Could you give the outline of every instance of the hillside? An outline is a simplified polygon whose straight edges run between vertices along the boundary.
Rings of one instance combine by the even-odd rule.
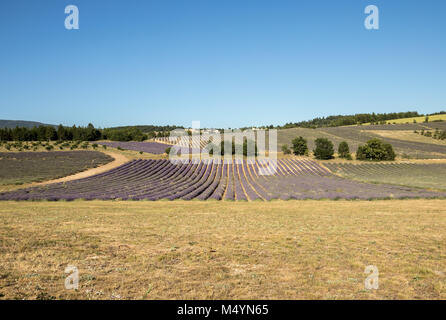
[[[40,122],[33,121],[17,120],[0,120],[0,128],[14,128],[18,126],[19,127],[24,127],[28,128],[37,127],[41,125],[48,126],[55,126],[56,128],[56,125],[49,124],[45,124]]]
[[[341,141],[345,141],[349,144],[351,152],[356,152],[357,147],[371,139],[375,138],[379,138],[392,145],[397,153],[408,157],[420,159],[441,158],[446,158],[446,145],[443,141],[439,141],[434,139],[421,136],[413,132],[415,130],[434,130],[438,128],[440,130],[446,130],[446,122],[431,122],[427,123],[409,123],[386,125],[355,126],[335,127],[313,129],[305,128],[294,128],[278,130],[278,146],[286,144],[291,147],[291,141],[296,137],[301,136],[307,140],[309,149],[313,151],[315,138],[326,138],[330,140],[334,143],[336,150]]]
[[[397,124],[406,123],[414,123],[415,120],[417,124],[418,123],[423,123],[425,120],[425,116],[422,116],[418,117],[404,118],[392,120],[387,121],[388,124],[393,123]],[[446,121],[446,114],[438,114],[436,115],[429,115],[428,118],[429,122],[438,121]]]

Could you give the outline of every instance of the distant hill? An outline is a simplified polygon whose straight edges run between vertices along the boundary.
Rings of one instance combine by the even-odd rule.
[[[298,127],[305,128],[312,128],[335,127],[369,123],[377,124],[380,123],[384,123],[389,120],[392,120],[404,118],[422,117],[425,116],[415,111],[407,111],[409,112],[389,113],[368,113],[349,115],[337,115],[325,117],[321,117],[315,118],[311,120],[294,123],[287,123],[283,126],[277,127],[280,129],[294,128]]]
[[[56,125],[49,124],[45,124],[40,122],[31,121],[17,120],[0,120],[0,128],[14,128],[18,126],[20,127],[24,127],[28,128],[37,127],[41,125],[48,126],[52,126],[56,127]]]

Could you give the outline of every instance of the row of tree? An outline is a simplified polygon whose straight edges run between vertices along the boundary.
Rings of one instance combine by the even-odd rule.
[[[235,140],[232,140],[232,142],[228,141],[222,141],[220,142],[220,146],[221,147],[217,148],[215,144],[212,143],[208,144],[207,149],[210,155],[213,155],[214,151],[214,150],[219,149],[220,149],[220,153],[223,157],[225,154],[225,146],[230,146],[231,150],[230,154],[235,155],[237,151],[238,150],[242,150],[244,156],[257,156],[258,154],[258,148],[256,142],[252,140],[245,138],[243,140],[243,144],[239,146],[235,143]]]
[[[0,128],[0,141],[95,141],[105,139],[116,141],[142,141],[151,137],[155,137],[157,133],[146,134],[142,133],[140,129],[133,127],[120,128],[100,129],[95,128],[91,123],[86,127],[67,127],[60,125],[56,128],[53,126],[43,126],[28,128],[24,127],[8,128]]]
[[[421,115],[415,111],[407,111],[409,112],[389,113],[366,113],[351,115],[338,115],[325,117],[321,117],[315,118],[311,120],[298,122],[294,123],[288,123],[279,128],[286,128],[301,127],[308,128],[329,127],[333,127],[349,125],[353,125],[367,123],[385,123],[385,121],[406,118],[417,117]]]
[[[60,125],[56,128],[53,126],[42,126],[29,128],[23,127],[17,127],[12,129],[8,128],[0,128],[0,141],[54,141],[59,140],[68,141],[72,140],[79,141],[94,141],[100,139],[102,136],[101,130],[97,129],[91,124],[86,127],[65,127]]]
[[[391,145],[382,141],[379,138],[370,140],[364,145],[359,146],[356,153],[356,159],[359,160],[384,161],[391,161],[395,160],[396,155]],[[325,160],[334,159],[334,146],[332,142],[326,138],[317,138],[315,141],[315,149],[312,151],[316,159]],[[307,140],[300,136],[292,140],[292,150],[290,150],[286,144],[281,147],[284,154],[291,154],[292,151],[296,155],[303,155],[308,156],[309,152]],[[338,156],[351,161],[352,159],[348,143],[344,141],[338,145]]]

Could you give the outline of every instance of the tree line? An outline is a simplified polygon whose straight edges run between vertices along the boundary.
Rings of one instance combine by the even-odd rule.
[[[87,127],[77,126],[68,127],[61,125],[57,127],[49,125],[43,125],[36,127],[29,128],[25,127],[5,128],[0,128],[0,141],[94,141],[101,140],[124,141],[141,141],[152,138],[169,136],[170,128],[177,128],[170,126],[140,126],[152,130],[156,129],[160,131],[143,132],[139,126],[120,127],[101,129],[96,128],[90,123]]]
[[[389,113],[366,113],[351,115],[338,115],[325,117],[321,117],[315,118],[311,120],[292,123],[287,123],[279,128],[287,128],[302,127],[307,128],[330,127],[334,127],[341,126],[362,124],[367,123],[380,124],[384,123],[389,120],[392,120],[404,118],[418,117],[422,115],[415,111],[407,111],[409,112]]]

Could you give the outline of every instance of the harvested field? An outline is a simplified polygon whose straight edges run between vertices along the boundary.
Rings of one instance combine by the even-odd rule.
[[[300,128],[282,129],[278,131],[278,146],[285,144],[292,146],[291,141],[296,137],[301,136],[307,139],[308,145],[310,151],[314,150],[314,140],[318,138],[326,138],[333,142],[336,150],[340,142],[345,141],[349,144],[350,152],[356,152],[358,146],[374,138],[379,138],[391,144],[399,156],[407,156],[416,159],[446,159],[446,145],[417,141],[417,139],[404,140],[399,138],[399,131],[418,130],[431,128],[422,124],[401,124],[399,125],[384,125],[356,126],[336,127],[312,129]],[[380,130],[381,134],[374,133],[375,130]],[[388,131],[388,134],[382,134],[383,131]],[[393,132],[395,132],[395,137],[391,137]],[[437,128],[440,123],[435,123]]]
[[[327,133],[349,141],[354,141],[356,142],[351,144],[351,151],[355,151],[359,144],[364,144],[369,140],[375,138],[379,138],[386,142],[391,144],[399,155],[405,154],[417,159],[446,158],[446,145],[438,145],[430,143],[425,143],[413,141],[408,141],[396,139],[389,137],[383,137],[374,133],[360,130],[360,126],[356,127],[336,127],[319,129]]]
[[[351,145],[355,145],[358,143],[354,140],[350,139],[344,139],[340,137],[332,135],[319,129],[297,128],[290,128],[288,129],[284,129],[278,130],[278,139],[277,143],[279,147],[285,144],[290,147],[292,146],[291,141],[297,137],[301,136],[307,140],[309,150],[313,150],[315,145],[314,146],[314,141],[318,138],[326,138],[332,141],[336,147],[341,142],[345,140]]]
[[[446,192],[436,192],[389,185],[368,184],[344,179],[332,174],[326,169],[313,160],[303,159],[282,159],[277,161],[277,171],[270,175],[263,175],[259,172],[266,168],[264,162],[249,163],[245,161],[239,164],[225,163],[217,164],[210,161],[189,162],[182,164],[173,164],[167,160],[134,160],[107,172],[83,179],[1,193],[0,200],[48,200],[101,199],[105,200],[120,199],[144,200],[177,199],[190,200],[194,199],[235,200],[310,199],[372,199],[395,198],[425,198],[446,197]]]
[[[335,201],[276,201],[259,204],[255,202],[206,202],[186,201],[164,202],[115,202],[95,201],[55,202],[0,202],[0,295],[5,299],[446,299],[446,219],[445,200]],[[365,268],[374,264],[379,270],[379,290],[364,290]],[[67,275],[63,272],[68,265],[75,265],[79,271],[79,290],[66,290],[63,285]]]
[[[425,129],[429,128],[429,123],[407,123],[409,124],[403,123],[405,124],[398,124],[376,125],[371,125],[351,126],[348,127],[352,128],[356,128],[360,130],[378,130],[395,131],[404,130],[409,131]]]
[[[369,163],[356,164],[344,163],[328,163],[324,165],[335,173],[347,178],[368,182],[379,183],[384,183],[414,187],[446,190],[446,163]]]
[[[431,137],[427,137],[418,133],[414,133],[413,131],[405,131],[401,130],[397,131],[379,130],[374,130],[369,132],[380,136],[384,138],[389,138],[407,141],[411,141],[424,143],[428,143],[439,145],[446,146],[446,140],[435,139]],[[433,132],[432,129],[431,132]]]
[[[425,116],[420,116],[418,117],[404,118],[392,120],[388,120],[387,123],[411,123],[415,120],[418,123],[423,123],[425,120]],[[430,122],[431,121],[445,121],[446,119],[446,114],[439,114],[435,115],[432,115],[428,116]]]
[[[153,154],[164,154],[166,149],[170,146],[163,143],[151,142],[137,142],[131,141],[133,142],[98,142],[98,144],[103,145],[114,148],[120,148],[126,150],[140,151]]]
[[[102,165],[111,162],[113,158],[103,153],[94,151],[58,151],[54,152],[8,152],[0,153],[0,185],[19,184],[37,182],[59,178]]]

